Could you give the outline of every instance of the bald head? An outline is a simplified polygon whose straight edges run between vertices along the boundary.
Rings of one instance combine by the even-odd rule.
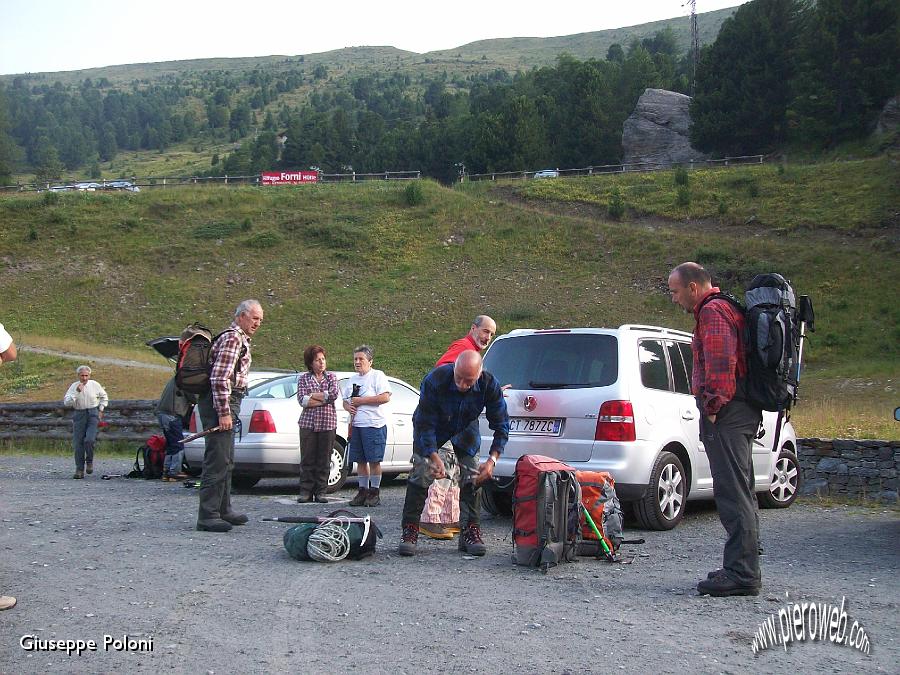
[[[673,303],[677,304],[690,313],[698,303],[712,288],[710,274],[699,264],[692,262],[685,262],[673,269],[668,278],[668,285]]]
[[[477,381],[481,374],[482,370],[482,358],[479,353],[473,350],[468,350],[461,353],[457,358],[454,364],[454,381],[458,390],[465,392],[471,389]]]

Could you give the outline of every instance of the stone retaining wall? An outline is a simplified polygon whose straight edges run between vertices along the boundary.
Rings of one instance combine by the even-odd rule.
[[[802,471],[803,483],[801,495],[829,495],[875,499],[887,504],[897,504],[900,484],[900,441],[872,440],[854,440],[808,438],[798,439],[799,449],[798,458]]]

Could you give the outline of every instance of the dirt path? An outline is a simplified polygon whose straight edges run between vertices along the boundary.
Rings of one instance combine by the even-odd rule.
[[[250,516],[250,523],[225,535],[195,532],[197,493],[177,483],[120,479],[101,481],[98,474],[128,471],[130,460],[99,458],[95,475],[74,482],[69,458],[0,455],[0,591],[18,597],[17,607],[0,613],[0,671],[13,673],[110,672],[149,673],[170,672],[493,673],[594,673],[895,672],[900,655],[897,631],[900,516],[896,510],[796,505],[790,509],[762,511],[764,589],[759,597],[720,599],[696,596],[697,579],[719,564],[724,534],[712,507],[692,504],[683,522],[674,532],[626,532],[647,539],[643,546],[624,546],[619,565],[584,558],[544,574],[510,564],[510,519],[483,520],[488,555],[475,559],[458,554],[455,542],[422,541],[414,559],[396,556],[405,483],[384,487],[383,506],[370,511],[385,534],[374,557],[361,562],[303,563],[289,559],[282,546],[283,524],[260,521],[262,516],[317,515],[346,504],[353,490],[338,492],[330,505],[297,505],[295,480],[268,481],[234,496],[233,505]],[[868,656],[849,647],[806,640],[753,653],[750,642],[761,624],[793,602],[842,603],[850,619],[864,628],[872,647]],[[52,651],[27,652],[19,641],[30,634],[45,640],[95,640],[99,650],[78,656]],[[124,636],[153,642],[152,652],[103,650],[103,635]]]
[[[73,360],[106,365],[140,368],[151,370],[171,372],[173,366],[167,365],[146,363],[140,361],[73,353],[64,351],[25,345],[19,345],[18,349],[22,351],[50,355]]]

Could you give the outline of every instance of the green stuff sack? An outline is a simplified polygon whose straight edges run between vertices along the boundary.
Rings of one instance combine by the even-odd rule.
[[[284,546],[289,555],[294,559],[308,561],[312,559],[309,556],[307,548],[309,537],[318,526],[318,523],[302,523],[289,528],[284,532],[283,539]]]

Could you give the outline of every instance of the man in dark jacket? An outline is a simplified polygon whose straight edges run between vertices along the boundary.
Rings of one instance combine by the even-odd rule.
[[[486,551],[480,532],[480,485],[491,478],[494,467],[508,440],[509,420],[506,405],[500,386],[492,374],[482,370],[482,359],[478,351],[463,351],[453,364],[436,367],[422,380],[419,403],[413,416],[413,468],[409,475],[402,519],[402,534],[398,552],[405,556],[415,555],[419,529],[419,521],[430,483],[445,476],[445,460],[459,464],[461,480],[460,499],[460,522],[464,528],[460,535],[459,549],[473,555],[484,555]],[[479,417],[483,409],[494,435],[489,458],[479,466],[477,462],[481,438],[476,435],[465,443],[457,436],[451,451],[444,446]]]
[[[686,311],[694,314],[696,322],[692,344],[693,363],[692,388],[700,412],[701,434],[712,473],[714,496],[720,519],[727,533],[722,569],[713,571],[697,585],[698,593],[716,596],[758,595],[761,584],[759,561],[757,504],[752,459],[752,443],[761,422],[761,410],[744,400],[744,380],[747,370],[743,341],[745,322],[743,315],[727,300],[714,297],[720,290],[712,285],[709,273],[697,263],[687,262],[675,268],[667,278],[672,300]]]

